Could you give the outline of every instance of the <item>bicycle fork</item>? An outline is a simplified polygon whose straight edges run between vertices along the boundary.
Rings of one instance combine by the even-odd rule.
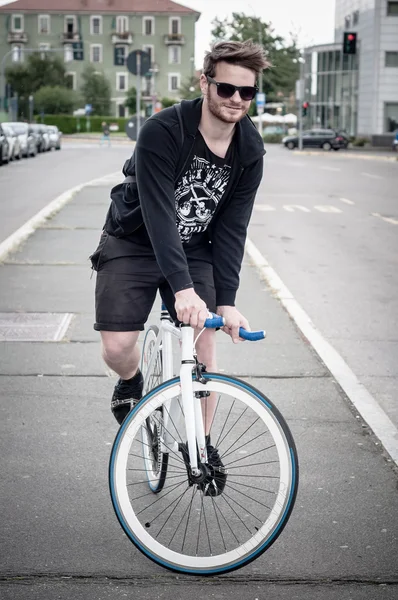
[[[198,456],[201,464],[204,464],[207,458],[206,454],[205,435],[200,398],[194,398],[192,370],[196,364],[196,357],[194,347],[194,330],[189,326],[181,326],[182,356],[180,375],[182,401],[190,462],[191,473],[194,479],[202,476],[203,472],[198,463]]]

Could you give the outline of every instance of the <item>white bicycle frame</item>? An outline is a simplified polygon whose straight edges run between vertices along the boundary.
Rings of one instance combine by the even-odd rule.
[[[196,363],[196,353],[194,343],[194,330],[189,326],[176,327],[165,314],[161,318],[159,331],[147,369],[147,374],[144,380],[143,396],[151,390],[147,390],[148,380],[159,350],[162,349],[162,372],[163,382],[173,378],[174,374],[173,369],[172,338],[175,337],[181,342],[180,390],[190,461],[192,474],[197,477],[200,473],[198,466],[198,451],[201,463],[207,461],[204,426],[201,405],[201,399],[194,397],[193,387],[192,370]],[[169,448],[175,443],[175,439],[171,437],[169,423],[176,423],[181,417],[181,408],[177,397],[165,404],[165,411],[163,415],[164,428],[165,448]]]

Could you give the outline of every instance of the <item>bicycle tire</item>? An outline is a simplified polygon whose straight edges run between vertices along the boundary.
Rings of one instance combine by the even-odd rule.
[[[166,480],[168,460],[168,454],[163,451],[162,439],[163,417],[163,410],[160,409],[148,416],[143,430],[143,435],[146,439],[143,443],[143,450],[149,488],[155,494],[159,493],[163,488]],[[147,369],[151,356],[151,348],[153,348],[160,329],[155,325],[151,325],[147,330],[144,339],[142,350],[140,369],[145,379],[147,375]],[[162,382],[162,351],[160,347],[158,351],[158,356],[152,368],[156,375],[150,377],[149,390],[154,388]]]
[[[219,449],[235,427],[239,436],[221,456],[228,471],[225,491],[216,498],[203,495],[198,487],[188,485],[186,470],[174,448],[169,448],[170,457],[174,459],[174,465],[169,462],[168,485],[153,503],[148,503],[145,497],[140,495],[140,479],[139,431],[142,423],[151,412],[179,393],[180,381],[178,377],[165,382],[147,394],[127,417],[117,435],[111,454],[109,468],[110,491],[114,510],[123,529],[134,545],[150,559],[166,568],[180,573],[208,576],[226,573],[242,567],[256,559],[274,543],[288,522],[296,497],[298,485],[298,459],[293,437],[282,415],[268,398],[254,387],[237,378],[205,372],[206,385],[194,381],[194,391],[213,391],[220,395],[216,413],[219,405],[220,423],[225,419],[222,432],[218,423],[211,427],[221,436],[217,442]],[[240,497],[248,498],[256,506],[243,512],[233,506],[242,507]],[[262,442],[261,435],[270,436],[272,443],[258,450],[250,444]],[[252,456],[256,458],[253,465],[241,463]],[[173,520],[180,519],[175,531],[170,520],[173,515]],[[237,399],[239,403],[229,401],[225,403],[224,396]],[[235,542],[230,532],[233,525],[236,529]],[[239,457],[233,460],[227,458],[237,452]],[[181,550],[176,550],[179,545],[184,533]],[[259,433],[261,425],[265,425],[265,431]],[[243,474],[239,475],[234,469],[241,469]],[[261,518],[253,512],[260,510]],[[250,423],[245,431],[245,420]],[[230,450],[238,441],[240,445]],[[170,530],[174,533],[169,541]],[[190,547],[184,552],[185,544]],[[264,497],[267,503],[261,501]]]

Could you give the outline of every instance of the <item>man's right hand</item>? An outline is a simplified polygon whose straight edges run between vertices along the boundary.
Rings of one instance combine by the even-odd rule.
[[[196,293],[192,287],[175,293],[175,308],[178,320],[195,328],[203,328],[204,323],[208,316],[208,310],[206,304]]]

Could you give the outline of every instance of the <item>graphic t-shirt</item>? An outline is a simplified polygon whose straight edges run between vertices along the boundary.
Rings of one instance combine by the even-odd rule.
[[[195,246],[208,241],[205,233],[211,221],[217,207],[226,191],[230,178],[233,161],[234,149],[234,140],[230,145],[225,158],[220,158],[209,150],[202,135],[198,132],[195,142],[192,155],[188,169],[177,183],[175,193],[176,223],[183,246]]]

